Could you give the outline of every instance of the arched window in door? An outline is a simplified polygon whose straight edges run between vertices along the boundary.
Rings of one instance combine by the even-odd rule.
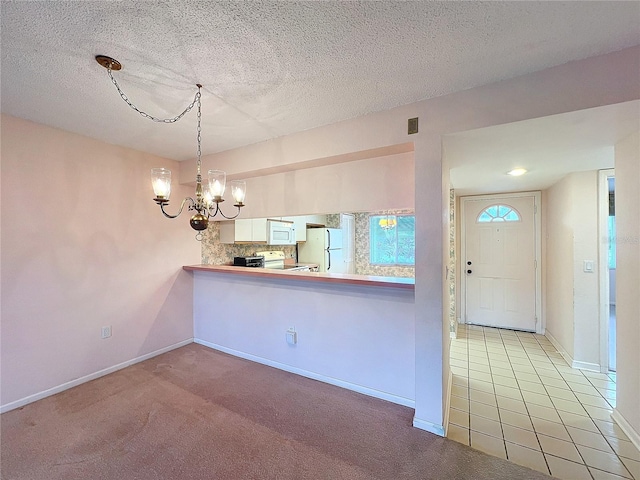
[[[512,207],[507,205],[498,204],[487,207],[479,214],[476,221],[479,223],[498,222],[517,222],[521,220],[519,213]]]

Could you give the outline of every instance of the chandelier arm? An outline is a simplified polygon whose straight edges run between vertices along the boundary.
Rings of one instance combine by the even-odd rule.
[[[173,218],[177,218],[182,212],[184,207],[187,202],[190,202],[190,206],[189,208],[193,207],[195,204],[194,200],[190,197],[187,197],[182,200],[178,213],[174,215],[169,214],[164,210],[164,206],[169,202],[161,203],[160,202],[160,207],[162,212],[165,217],[173,219]]]
[[[221,214],[219,203],[215,203],[215,210],[213,206],[214,205],[210,205],[207,210],[207,218],[211,219],[212,218],[216,216],[220,211]]]
[[[241,210],[240,207],[237,207],[238,211],[237,212],[234,216],[226,216],[219,207],[219,205],[217,205],[216,213],[220,213],[221,216],[228,220],[235,219],[239,214]]]
[[[178,115],[172,118],[163,119],[155,117],[141,110],[133,104],[122,90],[112,74],[112,69],[109,67],[107,68],[110,79],[115,86],[121,97],[132,109],[136,111],[142,116],[158,123],[174,123],[178,121],[194,107],[201,95],[199,87],[192,102]]]

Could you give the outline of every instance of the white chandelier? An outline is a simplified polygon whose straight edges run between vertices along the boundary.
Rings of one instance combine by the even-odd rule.
[[[165,207],[169,202],[171,187],[171,170],[164,168],[153,168],[151,173],[152,179],[152,184],[155,195],[154,201],[159,205],[162,212],[167,218],[175,218],[181,214],[186,204],[189,211],[195,211],[190,220],[191,227],[198,232],[196,236],[196,240],[202,240],[202,231],[207,228],[209,220],[218,214],[227,219],[237,218],[244,203],[246,192],[246,183],[241,180],[230,181],[232,195],[236,203],[237,211],[235,215],[229,217],[223,213],[220,207],[226,187],[226,173],[219,170],[208,170],[208,187],[205,191],[202,185],[201,164],[201,91],[202,85],[196,84],[198,90],[192,102],[178,116],[167,119],[162,119],[152,116],[137,108],[122,91],[111,72],[123,69],[119,61],[107,56],[99,55],[95,57],[97,62],[108,70],[109,77],[117,89],[122,99],[133,109],[146,118],[159,123],[174,123],[179,120],[195,106],[197,107],[197,168],[195,198],[187,197],[183,199],[177,214],[171,215],[165,211]]]

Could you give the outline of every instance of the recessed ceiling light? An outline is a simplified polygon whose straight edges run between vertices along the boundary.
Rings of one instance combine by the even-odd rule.
[[[507,172],[508,175],[515,176],[520,176],[526,173],[527,171],[526,169],[522,168],[517,168]]]

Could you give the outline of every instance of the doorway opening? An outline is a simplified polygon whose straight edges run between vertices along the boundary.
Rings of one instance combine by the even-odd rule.
[[[609,350],[609,359],[608,366],[610,371],[616,371],[616,297],[615,293],[616,279],[616,244],[615,240],[616,236],[615,211],[615,176],[608,177],[609,201],[608,232],[609,242],[608,257],[609,279],[609,340],[608,344]]]
[[[616,371],[616,228],[615,205],[615,177],[613,169],[600,170],[599,177],[600,184],[599,195],[600,220],[599,225],[601,242],[600,243],[600,301],[601,307],[600,311],[601,355],[601,369],[603,373]]]

